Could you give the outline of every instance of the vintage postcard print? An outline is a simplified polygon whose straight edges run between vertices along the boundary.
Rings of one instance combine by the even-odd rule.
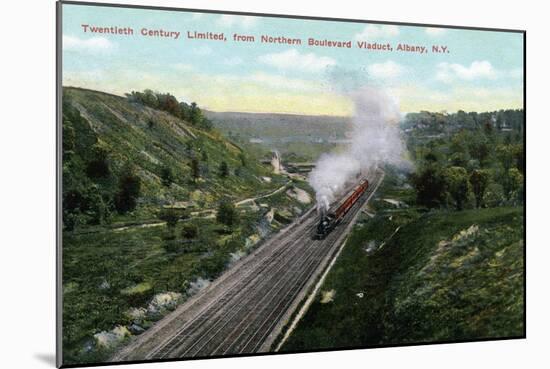
[[[58,240],[58,365],[70,366],[345,349],[525,337],[525,188],[524,31],[237,13],[63,2],[58,5]]]

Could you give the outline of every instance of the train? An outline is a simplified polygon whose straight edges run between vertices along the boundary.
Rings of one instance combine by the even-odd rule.
[[[325,238],[342,220],[347,213],[355,204],[367,190],[369,183],[367,179],[363,179],[346,199],[342,201],[336,209],[329,209],[328,212],[321,214],[320,220],[316,230],[314,238],[321,240]]]

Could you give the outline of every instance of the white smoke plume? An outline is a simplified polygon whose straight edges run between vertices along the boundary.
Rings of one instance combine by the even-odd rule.
[[[353,125],[351,143],[343,152],[323,154],[317,162],[314,170],[310,173],[309,182],[316,192],[318,211],[326,211],[344,188],[347,182],[354,179],[360,173],[365,174],[369,171],[384,164],[402,165],[407,163],[404,157],[405,147],[399,129],[399,123],[401,116],[398,106],[397,101],[380,88],[367,86],[345,91],[354,103],[354,114],[352,120]]]

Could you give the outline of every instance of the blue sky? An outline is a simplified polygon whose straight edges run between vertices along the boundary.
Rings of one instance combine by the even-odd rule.
[[[439,111],[484,111],[505,108],[520,108],[523,104],[523,36],[519,33],[496,32],[324,21],[135,9],[97,7],[65,4],[63,8],[63,85],[91,88],[118,94],[147,88],[174,94],[179,100],[194,101],[209,109],[219,111],[281,112],[304,114],[353,115],[353,107],[346,91],[364,84],[373,85],[384,89],[397,100],[403,112],[424,110]],[[132,27],[134,36],[84,33],[82,25]],[[425,54],[396,52],[399,43],[416,46],[446,45],[450,52],[441,54],[429,52]],[[351,49],[308,46],[306,40],[310,38],[350,41],[355,45]],[[258,42],[262,35],[302,38],[303,45],[266,44]],[[224,33],[228,42],[187,39],[186,31]],[[362,40],[369,42],[389,43],[395,48],[393,52],[364,51],[356,47],[356,42]],[[142,28],[181,32],[179,39],[147,37],[139,35]],[[233,33],[255,36],[256,43],[232,42]]]

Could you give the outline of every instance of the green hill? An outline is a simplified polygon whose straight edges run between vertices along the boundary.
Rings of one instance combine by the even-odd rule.
[[[301,213],[313,204],[298,200],[296,193],[312,192],[307,183],[271,173],[270,168],[260,164],[257,158],[226,139],[205,121],[196,105],[177,105],[174,98],[168,99],[172,107],[182,106],[193,114],[178,116],[161,104],[156,109],[132,98],[137,94],[124,97],[83,89],[65,87],[63,91],[63,331],[64,364],[101,362],[130,336],[140,334],[168,312],[222,273],[229,265],[253,250],[268,235]],[[239,201],[270,194],[257,201],[247,201],[237,206]],[[170,95],[158,94],[160,100]],[[285,191],[275,191],[286,186]]]
[[[261,191],[268,191],[283,183],[287,179],[277,176],[269,183],[260,180],[259,176],[270,176],[268,168],[264,168],[239,147],[223,138],[217,131],[200,129],[164,111],[153,109],[125,98],[95,91],[75,88],[63,88],[64,171],[64,188],[68,196],[66,204],[67,216],[80,212],[81,219],[74,219],[75,225],[82,223],[101,223],[108,215],[114,215],[117,221],[116,214],[97,214],[93,220],[89,215],[98,209],[89,209],[100,196],[103,207],[109,208],[116,195],[120,178],[128,170],[139,176],[141,187],[136,211],[133,215],[142,218],[152,217],[151,208],[169,204],[186,199],[192,200],[192,205],[198,208],[211,208],[224,196],[232,199],[245,198]],[[232,175],[222,178],[218,170],[222,162],[226,162]],[[194,159],[197,163],[200,176],[195,182],[192,173]],[[81,212],[70,210],[83,207]]]
[[[386,181],[369,210],[372,216],[364,216],[349,238],[346,246],[330,272],[311,306],[282,348],[287,351],[465,340],[507,337],[519,337],[524,334],[523,273],[523,207],[504,207],[456,211],[442,210],[427,212],[404,204],[413,202],[412,191],[394,187]]]

